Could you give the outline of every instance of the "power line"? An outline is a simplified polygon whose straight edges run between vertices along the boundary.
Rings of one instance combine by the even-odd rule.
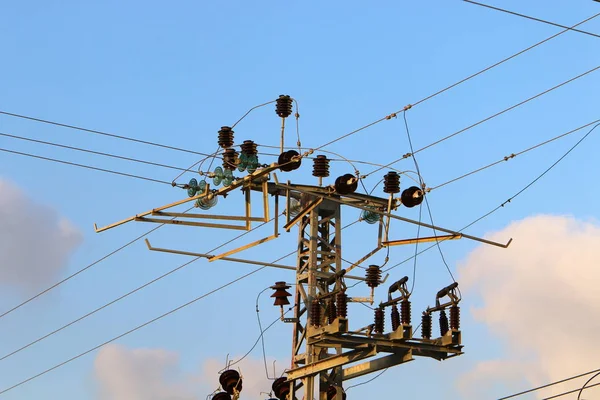
[[[53,142],[44,141],[36,139],[0,132],[0,136],[8,137],[20,140],[32,142],[40,144],[72,150],[92,154],[139,163],[171,169],[182,171],[187,171],[186,169],[164,164],[138,159],[117,155],[110,153],[101,152],[88,149],[61,144]]]
[[[519,13],[500,8],[470,0],[463,0],[465,2],[480,6],[499,11],[531,20],[558,27],[570,30],[595,37],[600,38],[600,35],[586,31],[575,29],[570,28],[567,26],[559,24],[549,21]]]
[[[600,386],[600,383],[596,383],[596,384],[588,386],[584,388],[580,389],[576,389],[561,393],[561,394],[550,396],[552,397],[547,397],[541,400],[549,400],[564,396],[570,394],[577,392],[581,392],[582,389],[589,389],[593,387]]]
[[[567,132],[535,145],[528,148],[520,151],[516,153],[512,153],[496,161],[471,171],[460,176],[435,186],[427,189],[428,192],[434,190],[467,177],[476,173],[480,172],[503,162],[506,162],[518,156],[543,146],[561,138],[565,137],[580,130],[596,123],[600,122],[600,120],[596,120],[589,123]]]
[[[133,138],[109,133],[97,130],[77,126],[53,121],[38,118],[9,112],[0,110],[0,114],[33,121],[76,130],[109,137],[115,138],[148,145],[173,150],[183,152],[210,157],[210,155],[203,153],[181,148],[148,141]]]
[[[10,357],[55,334],[60,332],[70,326],[116,303],[141,290],[166,277],[180,270],[201,258],[202,257],[196,257],[191,260],[159,276],[107,303],[54,330],[42,336],[15,350],[0,357],[0,361]],[[270,220],[259,225],[254,228],[239,235],[223,243],[206,253],[209,254],[230,243],[269,223],[275,219],[275,217]]]
[[[552,386],[585,376],[595,373],[600,372],[600,368],[595,370],[589,371],[584,373],[573,376],[560,380],[556,381],[540,386],[530,389],[517,393],[497,399],[500,400],[505,400],[523,395]],[[567,394],[573,392],[569,392],[562,395]]]
[[[539,93],[520,102],[502,110],[462,129],[444,137],[417,150],[413,152],[405,154],[404,156],[368,173],[367,176],[390,166],[408,157],[414,157],[414,155],[449,139],[477,126],[525,104],[546,94],[554,90],[566,85],[599,69],[600,69],[600,65],[599,65],[587,71]]]
[[[99,171],[132,178],[153,182],[165,184],[172,186],[171,182],[164,181],[156,179],[122,172],[101,168],[83,164],[76,163],[68,161],[52,158],[37,155],[3,148],[0,148],[0,151],[13,154],[30,157],[47,161],[50,161],[67,165],[74,166],[87,169]]]
[[[315,151],[327,146],[361,131],[370,127],[378,123],[395,117],[399,114],[404,112],[445,92],[500,65],[545,43],[563,34],[568,31],[593,19],[600,16],[600,12],[594,15],[545,39],[534,44],[516,53],[493,64],[475,73],[470,75],[465,78],[432,94],[425,97],[414,103],[409,104],[402,109],[359,128],[332,140],[314,149]]]

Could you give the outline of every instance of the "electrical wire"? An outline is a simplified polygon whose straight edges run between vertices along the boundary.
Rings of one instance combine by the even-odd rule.
[[[536,391],[552,386],[585,376],[595,373],[600,372],[600,368],[595,370],[589,371],[584,373],[573,376],[560,380],[556,381],[540,386],[530,389],[517,393],[497,399],[500,400],[505,400],[516,397]]]
[[[578,393],[577,400],[580,400],[581,395],[584,389],[586,389],[586,388],[591,381],[600,375],[600,372],[599,372],[595,374],[590,378],[589,378],[581,388]]]
[[[0,132],[0,136],[9,137],[15,139],[32,142],[40,144],[72,150],[92,154],[134,162],[139,163],[171,169],[182,171],[186,171],[185,169],[169,165],[138,159],[117,155],[110,153],[100,152],[88,149],[65,145],[53,142],[49,142],[31,138],[5,133]]]
[[[163,184],[172,185],[171,182],[164,181],[156,179],[132,174],[111,170],[73,162],[52,158],[37,155],[3,148],[0,148],[0,151],[13,154],[54,162],[72,166],[108,173],[132,178]]]
[[[474,170],[460,176],[452,179],[443,183],[427,189],[428,192],[434,190],[467,177],[476,173],[480,172],[503,162],[506,162],[520,155],[543,146],[561,138],[565,137],[569,135],[587,127],[596,123],[600,122],[600,119],[598,119],[589,123],[567,132],[535,145],[528,148],[520,151],[516,153],[512,153],[496,161]]]
[[[388,369],[389,368],[385,368],[385,369],[372,378],[363,382],[353,385],[352,385],[345,389],[346,392],[352,388],[366,384],[371,382],[379,377],[385,373]]]
[[[571,394],[579,391],[582,389],[575,389],[570,391],[569,391],[561,393],[561,394],[554,395],[550,397],[547,397],[541,400],[549,400],[564,396],[568,394]],[[585,387],[585,389],[589,389],[593,387],[600,386],[600,383],[596,383],[596,384]]]
[[[462,0],[475,5],[476,5],[506,13],[517,16],[527,19],[562,28],[570,30],[595,37],[600,38],[600,35],[586,31],[575,29],[570,28],[567,26],[559,24],[549,21],[519,13],[500,8],[470,0]]]
[[[383,166],[368,173],[367,176],[384,168],[386,168],[406,158],[410,157],[427,149],[445,141],[475,127],[501,115],[527,103],[557,89],[600,69],[600,65],[599,65],[589,70],[541,92],[518,103],[511,106],[466,127],[442,138],[410,153],[408,153],[397,159]]]
[[[0,361],[4,360],[30,347],[35,344],[40,342],[69,327],[122,300],[162,279],[182,269],[203,257],[196,257],[191,260],[155,278],[136,288],[101,306],[83,315],[60,327],[32,341],[27,344],[0,357]],[[254,228],[239,235],[223,243],[206,253],[209,254],[226,245],[231,243],[276,219],[273,217],[272,219],[259,225]]]
[[[423,98],[416,102],[408,105],[402,109],[361,127],[355,130],[334,139],[314,149],[315,151],[319,150],[336,142],[368,128],[385,120],[388,120],[397,116],[397,114],[405,112],[409,109],[427,101],[445,92],[502,64],[543,44],[563,34],[568,31],[593,19],[600,16],[600,12],[590,17],[557,33],[522,50],[487,67],[477,72],[466,77],[459,81],[436,92]]]
[[[148,141],[133,138],[109,133],[97,130],[77,126],[53,121],[38,118],[9,112],[0,110],[0,114],[41,123],[57,126],[104,136],[138,143],[162,148],[204,156],[210,156],[207,154],[203,153],[181,148]]]

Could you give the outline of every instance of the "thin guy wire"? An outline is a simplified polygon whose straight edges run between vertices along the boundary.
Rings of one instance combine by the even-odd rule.
[[[80,167],[82,168],[99,171],[132,178],[153,182],[171,185],[171,183],[169,182],[141,176],[117,171],[82,164],[61,160],[18,151],[1,148],[0,147],[0,151],[13,154],[30,157],[47,161],[50,161],[67,165]]]
[[[185,171],[185,169],[169,165],[143,160],[122,156],[117,155],[110,153],[100,152],[88,149],[65,145],[57,143],[44,141],[36,139],[4,133],[0,132],[0,136],[8,137],[20,140],[32,142],[56,147],[88,153],[108,157],[139,163],[167,168],[176,170]]]
[[[542,173],[507,200],[493,209],[479,217],[464,227],[456,231],[457,233],[461,232],[489,216],[505,206],[525,191],[557,165],[561,161],[583,141],[591,134],[593,130],[597,128],[600,124],[598,124],[589,131],[562,156]],[[388,268],[381,272],[387,272],[411,260],[414,257],[412,256]],[[437,246],[434,244],[417,253],[419,255]],[[441,243],[450,239],[442,239],[438,241]]]
[[[253,270],[208,292],[161,315],[106,341],[98,345],[47,369],[20,382],[0,391],[0,395],[5,393],[33,380],[64,365],[69,363],[102,347],[105,345],[115,341],[159,320],[184,308],[229,286],[248,277],[267,267],[263,266]],[[186,264],[188,264],[196,260],[192,260]]]
[[[9,314],[57,287],[73,278],[92,267],[124,249],[148,235],[157,230],[165,225],[165,222],[136,237],[125,244],[102,257],[52,285],[26,300],[6,311],[0,314],[0,319]],[[194,207],[191,207],[183,212],[186,213]],[[173,220],[177,218],[175,217],[170,219]]]
[[[508,156],[506,156],[499,160],[479,168],[455,178],[433,187],[427,189],[428,192],[454,182],[462,179],[469,176],[482,171],[496,165],[514,158],[525,153],[543,146],[580,130],[596,123],[600,122],[600,120],[596,120],[572,130],[535,145],[516,153],[513,153]]]
[[[240,122],[249,114],[255,109],[265,106],[269,104],[275,103],[278,100],[273,100],[262,104],[260,104],[251,108],[237,121],[231,126],[232,129]]]
[[[586,31],[581,30],[577,29],[572,29],[567,26],[556,23],[538,18],[515,12],[500,8],[470,0],[462,0],[468,3],[499,11],[531,20],[558,27],[570,30],[576,32],[588,35],[595,37],[600,38],[600,35]]]
[[[55,334],[60,332],[70,326],[106,308],[145,288],[162,279],[182,269],[192,263],[203,257],[196,257],[191,260],[177,267],[158,277],[153,279],[138,287],[105,304],[62,326],[11,352],[0,357],[0,361],[10,357]],[[274,217],[272,219],[259,225],[252,229],[243,233],[207,252],[209,254],[226,245],[263,226],[274,220]]]
[[[588,375],[595,373],[600,372],[600,368],[595,370],[589,371],[584,373],[567,378],[530,389],[504,397],[497,399],[500,400],[505,400],[516,397],[526,394],[558,384],[563,383],[575,379]]]
[[[33,121],[67,128],[105,136],[129,141],[163,148],[183,152],[205,156],[210,156],[207,154],[203,153],[158,143],[128,137],[91,129],[81,127],[38,118],[4,111],[0,110],[0,114]]]
[[[503,114],[527,103],[552,91],[566,85],[599,69],[600,69],[600,65],[599,65],[581,74],[550,88],[514,105],[483,119],[458,131],[444,137],[417,150],[391,162],[382,167],[368,173],[367,176],[384,168],[386,168],[404,159],[414,155],[449,139],[462,133],[479,125]]]
[[[593,19],[600,16],[600,12],[572,26],[545,39],[516,53],[469,76],[416,102],[408,105],[396,112],[384,117],[330,141],[316,148],[315,151],[334,143],[345,138],[372,126],[378,123],[396,116],[397,114],[402,113],[445,92],[467,81],[498,66],[522,54],[563,34],[568,31]]]

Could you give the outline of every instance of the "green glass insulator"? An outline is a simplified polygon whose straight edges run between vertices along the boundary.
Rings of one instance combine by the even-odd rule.
[[[361,214],[361,219],[368,223],[368,224],[372,224],[377,223],[380,219],[380,215],[372,211],[363,210]]]
[[[242,153],[239,157],[238,170],[241,172],[245,171],[248,164],[248,156],[244,153]]]
[[[224,175],[223,170],[220,166],[219,166],[215,168],[214,172],[213,183],[215,186],[219,186],[221,183]]]
[[[289,207],[287,212],[291,219],[297,216],[302,209],[300,201],[294,198],[290,198],[290,200]]]
[[[204,193],[206,189],[206,185],[207,185],[205,180],[203,180],[198,183],[197,192],[200,193]]]
[[[254,173],[258,167],[259,166],[258,157],[255,155],[253,155],[248,157],[248,162],[247,169],[249,173]]]
[[[231,170],[227,169],[224,172],[224,176],[222,181],[224,186],[226,187],[231,185],[233,182],[234,178]]]
[[[197,180],[194,178],[193,178],[189,181],[188,186],[191,188],[197,188],[198,184]]]
[[[211,197],[213,196],[206,196],[201,198],[196,201],[196,207],[198,207],[204,210],[207,210],[215,206],[218,202],[218,198],[217,196]]]
[[[197,192],[197,188],[195,187],[189,187],[187,190],[188,197],[193,197],[195,196]]]

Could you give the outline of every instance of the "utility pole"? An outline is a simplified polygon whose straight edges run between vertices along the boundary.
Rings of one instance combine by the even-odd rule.
[[[211,261],[241,262],[295,271],[294,316],[286,318],[282,309],[292,295],[286,291],[292,286],[281,280],[273,285],[275,304],[281,307],[281,320],[292,325],[291,364],[285,375],[275,380],[272,386],[274,396],[280,400],[345,400],[344,383],[349,380],[411,361],[417,356],[445,360],[462,354],[459,307],[456,281],[435,294],[434,305],[425,309],[421,316],[421,336],[415,336],[412,327],[410,294],[406,276],[388,286],[387,300],[375,307],[373,321],[353,321],[348,315],[348,305],[354,302],[374,303],[374,290],[386,282],[379,265],[361,266],[381,249],[392,246],[466,238],[487,244],[505,248],[509,245],[495,242],[403,217],[393,213],[402,207],[414,207],[421,203],[425,195],[424,188],[412,186],[400,192],[400,176],[393,170],[384,175],[384,188],[387,198],[357,193],[359,177],[348,173],[338,177],[334,184],[323,186],[323,179],[329,177],[329,161],[324,154],[313,158],[313,176],[318,177],[318,185],[281,183],[276,173],[296,171],[313,151],[302,154],[294,150],[283,150],[285,119],[291,115],[293,98],[281,95],[276,101],[276,112],[281,118],[281,153],[276,164],[259,164],[255,142],[246,139],[241,146],[241,154],[234,149],[232,127],[222,127],[218,134],[218,141],[223,149],[223,165],[212,171],[199,171],[203,180],[192,179],[186,184],[172,184],[188,191],[188,198],[153,209],[95,230],[101,232],[132,221],[250,231],[253,222],[270,222],[272,202],[274,206],[273,234],[218,255],[152,247],[147,240],[149,250],[204,257]],[[297,261],[295,267],[230,256],[279,237],[280,201],[285,201],[286,219],[283,229],[289,231],[298,224]],[[379,225],[376,247],[351,265],[343,267],[342,213],[345,208],[360,209],[363,222]],[[244,194],[244,215],[221,215],[166,211],[192,201],[202,210],[213,209],[218,199],[239,188]],[[390,240],[388,234],[391,220],[423,226],[448,235]],[[222,391],[213,395],[213,400],[238,400],[242,387],[242,376],[234,369],[228,369],[219,376]],[[356,290],[370,290],[370,296],[350,297],[347,292],[349,280],[364,283]],[[252,192],[260,193],[263,213],[260,217],[252,216]],[[432,334],[432,315],[439,312],[440,336]],[[364,277],[350,273],[360,267],[366,270]],[[385,330],[386,313],[389,309],[391,329]],[[235,169],[248,174],[243,177],[233,177]],[[220,189],[212,189],[206,178],[211,178],[215,187],[224,184]]]

